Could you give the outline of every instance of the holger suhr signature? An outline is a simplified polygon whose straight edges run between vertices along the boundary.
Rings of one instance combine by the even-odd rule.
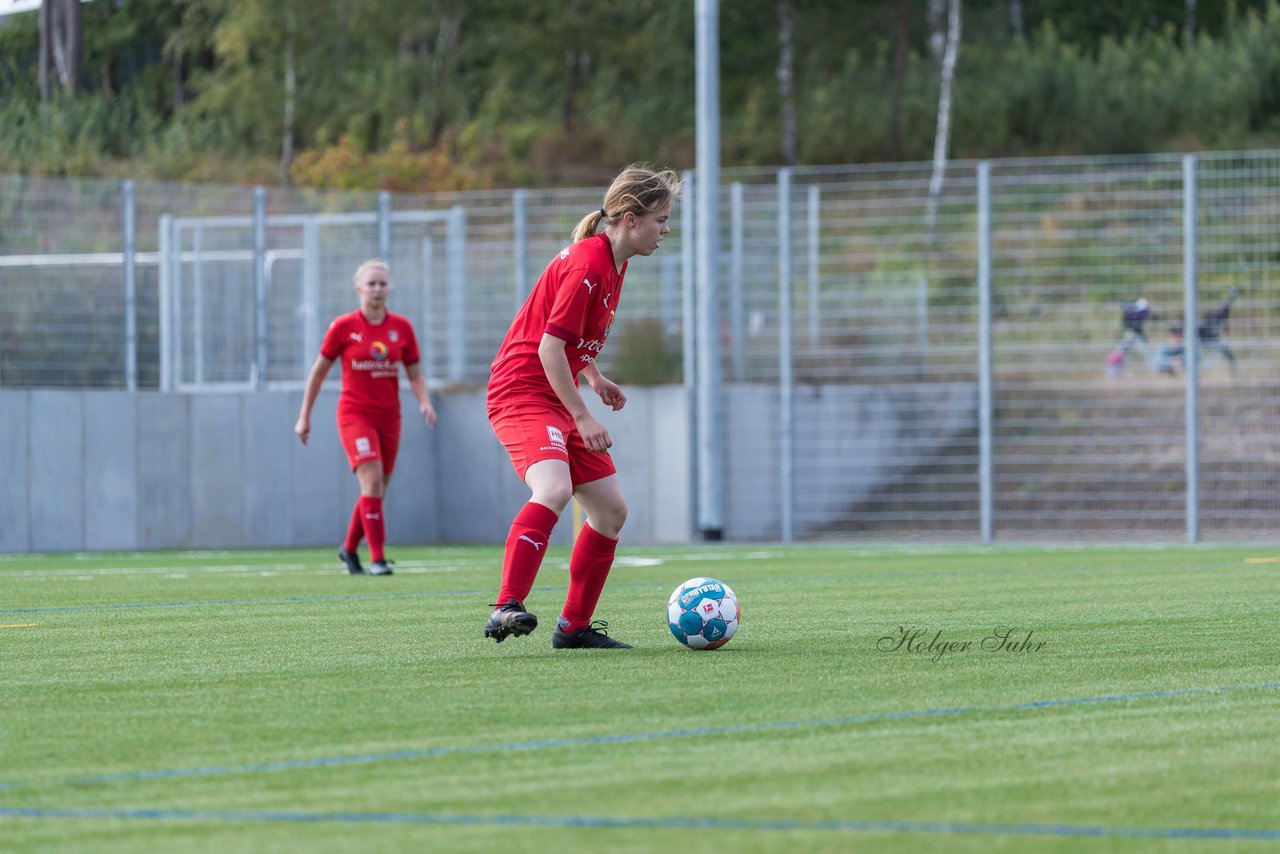
[[[1047,642],[1033,639],[1034,630],[1008,626],[999,626],[979,641],[944,638],[944,630],[940,629],[932,632],[925,628],[900,625],[896,630],[877,640],[876,649],[883,652],[904,652],[929,656],[934,663],[940,661],[945,655],[976,650],[984,652],[1027,653],[1042,651]]]

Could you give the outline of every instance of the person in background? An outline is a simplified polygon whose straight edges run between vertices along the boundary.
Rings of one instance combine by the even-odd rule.
[[[417,340],[408,318],[388,311],[387,302],[391,287],[388,264],[375,259],[364,262],[354,273],[354,287],[359,300],[359,309],[332,320],[307,379],[301,408],[294,431],[305,446],[309,441],[311,413],[324,380],[334,362],[342,359],[342,385],[337,407],[337,421],[340,440],[359,485],[359,493],[338,558],[352,575],[365,574],[357,551],[362,538],[368,542],[371,575],[392,575],[385,553],[385,521],[382,502],[396,461],[401,428],[399,370],[403,364],[411,391],[427,426],[434,427],[437,417],[419,367],[420,357]]]
[[[603,632],[608,623],[592,619],[613,561],[627,508],[609,450],[613,442],[607,429],[589,412],[578,386],[580,376],[607,407],[617,412],[627,403],[622,389],[603,375],[595,363],[613,326],[630,257],[656,252],[669,229],[670,211],[682,185],[677,173],[633,164],[616,176],[604,196],[602,208],[586,215],[573,231],[572,242],[550,262],[515,317],[492,364],[487,399],[489,421],[532,495],[513,520],[506,542],[500,589],[484,633],[500,644],[508,635],[529,635],[539,622],[524,606],[546,552],[549,536],[570,499],[575,495],[587,516],[571,552],[568,595],[552,636],[552,648],[631,648]]]

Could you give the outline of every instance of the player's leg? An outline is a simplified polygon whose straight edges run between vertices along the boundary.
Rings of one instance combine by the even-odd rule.
[[[382,454],[380,438],[376,426],[363,416],[340,412],[337,423],[340,442],[359,483],[360,493],[355,502],[344,542],[338,553],[338,559],[344,563],[351,574],[364,574],[357,552],[361,538],[370,541],[371,558],[376,559],[382,555],[373,555],[373,538],[378,537],[380,551],[384,537],[380,531],[371,531],[367,522],[371,509],[366,497],[372,495],[378,498],[372,511],[381,522],[380,504],[382,492]]]
[[[357,465],[356,474],[360,487],[360,496],[358,500],[366,539],[369,547],[371,563],[369,573],[375,575],[391,575],[385,559],[385,522],[383,512],[383,501],[385,494],[385,481],[382,459],[376,459]]]
[[[357,477],[360,483],[366,537],[369,543],[371,564],[368,573],[377,576],[385,576],[393,574],[385,555],[386,527],[384,504],[387,486],[397,458],[399,439],[399,419],[382,425],[377,429],[377,447],[379,459],[363,464],[357,468]]]
[[[550,410],[531,410],[490,412],[490,419],[496,434],[511,456],[513,465],[530,490],[530,499],[518,512],[510,527],[505,546],[501,582],[494,610],[486,623],[485,636],[500,642],[510,634],[525,635],[537,628],[537,618],[525,609],[524,601],[531,591],[545,554],[551,532],[572,495],[572,481],[563,437],[573,424],[566,415]]]
[[[553,648],[630,648],[627,644],[614,640],[601,631],[608,623],[591,622],[615,558],[619,534],[627,516],[627,507],[616,473],[611,473],[578,485],[575,494],[586,515],[586,519],[576,539],[570,560],[570,581],[565,603],[552,640]],[[587,459],[590,465],[600,471],[612,470],[612,463],[606,454]]]

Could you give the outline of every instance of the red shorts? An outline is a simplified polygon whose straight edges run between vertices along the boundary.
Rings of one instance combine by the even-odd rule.
[[[371,418],[358,413],[340,412],[337,417],[338,430],[341,443],[348,457],[352,470],[365,463],[381,459],[384,475],[389,476],[393,471],[397,455],[401,424],[398,416],[393,420]]]
[[[489,410],[489,419],[495,433],[508,452],[517,474],[523,479],[528,468],[534,463],[549,459],[564,460],[569,464],[571,481],[574,486],[595,481],[617,473],[610,454],[591,451],[580,437],[573,418],[561,409],[534,404],[503,407]]]

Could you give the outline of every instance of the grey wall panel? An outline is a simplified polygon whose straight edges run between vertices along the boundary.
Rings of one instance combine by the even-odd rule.
[[[688,543],[693,535],[693,516],[691,483],[692,460],[687,393],[682,386],[651,388],[649,398],[648,442],[642,464],[647,473],[650,487],[647,506],[650,510],[651,524],[645,541],[655,543]]]
[[[388,548],[400,543],[417,544],[439,541],[435,515],[438,504],[435,483],[436,430],[428,427],[412,395],[404,392],[401,396],[401,432],[399,452],[384,504]]]
[[[84,502],[85,548],[92,550],[121,550],[138,548],[138,442],[137,397],[109,392],[87,392],[83,399],[85,459],[91,462],[85,467]]]
[[[29,425],[30,473],[29,477],[31,548],[37,551],[79,551],[84,549],[84,496],[83,393],[70,391],[41,391],[32,391]]]
[[[628,507],[628,515],[620,540],[624,542],[648,541],[653,525],[653,515],[649,506],[651,495],[649,452],[652,410],[649,395],[631,393],[632,389],[624,389],[628,394],[627,402],[621,411],[615,412],[602,404],[595,394],[586,388],[584,398],[593,413],[609,432],[612,442],[611,455],[618,473],[619,483]]]
[[[0,481],[8,483],[0,488],[0,552],[26,552],[31,550],[29,502],[30,459],[29,438],[30,392],[0,390],[0,471],[5,475]]]
[[[241,432],[241,395],[200,395],[191,397],[191,437],[190,446],[192,523],[190,545],[197,548],[230,548],[250,546],[254,544],[246,535],[243,479],[254,475],[246,469],[242,457],[243,439]]]
[[[349,521],[353,500],[348,497],[354,483],[354,478],[338,438],[335,415],[338,393],[336,389],[319,394],[312,412],[310,441],[304,446],[292,431],[301,405],[301,394],[288,395],[291,408],[288,424],[290,471],[290,495],[289,512],[290,528],[295,544],[336,549],[342,543]]]
[[[439,451],[436,485],[439,496],[440,539],[445,542],[476,542],[501,543],[505,541],[511,520],[527,498],[528,491],[515,473],[504,450],[492,432],[486,415],[484,391],[451,394],[437,426]]]
[[[137,491],[139,545],[143,548],[178,548],[190,546],[191,518],[190,415],[192,396],[144,392],[137,394]]]
[[[239,427],[241,464],[246,475],[242,481],[244,535],[247,542],[258,546],[287,546],[293,543],[288,507],[293,497],[290,484],[291,455],[287,450],[296,418],[296,408],[291,408],[291,397],[283,394],[247,394],[241,395],[241,422]]]

